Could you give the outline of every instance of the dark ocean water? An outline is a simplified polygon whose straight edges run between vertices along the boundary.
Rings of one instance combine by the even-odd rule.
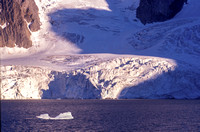
[[[182,131],[180,132],[189,131],[200,132],[200,100],[14,100],[10,101],[6,100],[1,100],[1,132],[30,131],[43,131],[47,132],[54,131],[64,131],[68,132],[73,131],[103,131],[107,132],[136,131],[145,131],[143,132],[152,131],[152,132],[159,131]],[[55,116],[60,115],[58,114],[70,111],[75,119],[71,120],[45,120],[36,118],[36,116],[47,113],[54,118]]]

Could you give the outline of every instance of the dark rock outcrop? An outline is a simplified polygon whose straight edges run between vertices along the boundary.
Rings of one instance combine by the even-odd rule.
[[[143,24],[155,22],[160,22],[165,21],[174,17],[182,8],[184,4],[184,2],[187,3],[187,0],[140,0],[140,3],[138,8],[137,9],[136,17],[140,19],[140,20]]]
[[[16,43],[17,47],[21,47],[28,48],[32,46],[32,41],[31,43],[30,36],[31,34],[29,30],[34,31],[32,32],[39,30],[40,28],[40,20],[38,14],[38,8],[34,0],[0,0],[0,47],[6,47],[4,46],[10,47],[14,47]],[[31,24],[28,27],[27,22]],[[7,26],[2,26],[2,25],[6,25]]]

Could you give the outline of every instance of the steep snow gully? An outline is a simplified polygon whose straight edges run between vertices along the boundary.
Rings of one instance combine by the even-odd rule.
[[[139,0],[99,0],[95,1],[81,0],[78,1],[72,0],[65,1],[61,0],[45,0],[43,1],[35,0],[40,10],[40,15],[42,23],[40,31],[32,35],[33,43],[36,47],[31,48],[26,51],[26,54],[22,54],[21,58],[8,59],[4,58],[1,61],[1,99],[55,99],[59,98],[100,99],[118,99],[139,98],[158,99],[162,98],[189,99],[195,99],[200,98],[200,65],[199,61],[200,55],[200,19],[199,10],[200,4],[199,0],[188,0],[188,4],[184,6],[183,10],[172,19],[168,21],[144,25],[139,22],[135,16],[136,9],[139,4]],[[27,54],[29,51],[34,54]]]

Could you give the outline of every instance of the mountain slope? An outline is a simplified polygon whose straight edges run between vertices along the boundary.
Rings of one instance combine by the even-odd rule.
[[[23,0],[1,0],[0,3],[0,47],[12,47],[16,46],[21,47],[28,48],[32,46],[32,43],[30,39],[31,32],[34,32],[39,30],[40,28],[40,20],[38,14],[38,8],[34,1]]]

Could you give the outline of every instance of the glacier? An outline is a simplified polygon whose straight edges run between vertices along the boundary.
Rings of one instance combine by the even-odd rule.
[[[103,99],[148,98],[156,99],[157,98],[165,98],[188,99],[200,98],[200,84],[199,80],[200,76],[200,72],[193,66],[183,63],[178,65],[173,60],[154,57],[136,57],[118,57],[106,61],[95,63],[86,67],[75,70],[67,71],[59,71],[36,67],[26,66],[1,66],[1,71],[4,76],[1,80],[1,99],[55,99],[59,98],[66,99]]]
[[[1,58],[0,73],[1,99],[104,99],[131,99],[135,98],[156,99],[168,98],[173,99],[196,99],[200,98],[200,65],[199,61],[200,53],[200,21],[199,8],[200,4],[198,0],[188,0],[189,4],[185,5],[182,11],[175,16],[172,20],[144,25],[139,22],[135,16],[135,12],[140,0],[100,0],[96,1],[84,0],[70,0],[66,1],[62,0],[35,0],[40,12],[41,24],[41,30],[32,34],[33,47],[26,49],[17,47],[11,48],[6,47],[0,48]]]

